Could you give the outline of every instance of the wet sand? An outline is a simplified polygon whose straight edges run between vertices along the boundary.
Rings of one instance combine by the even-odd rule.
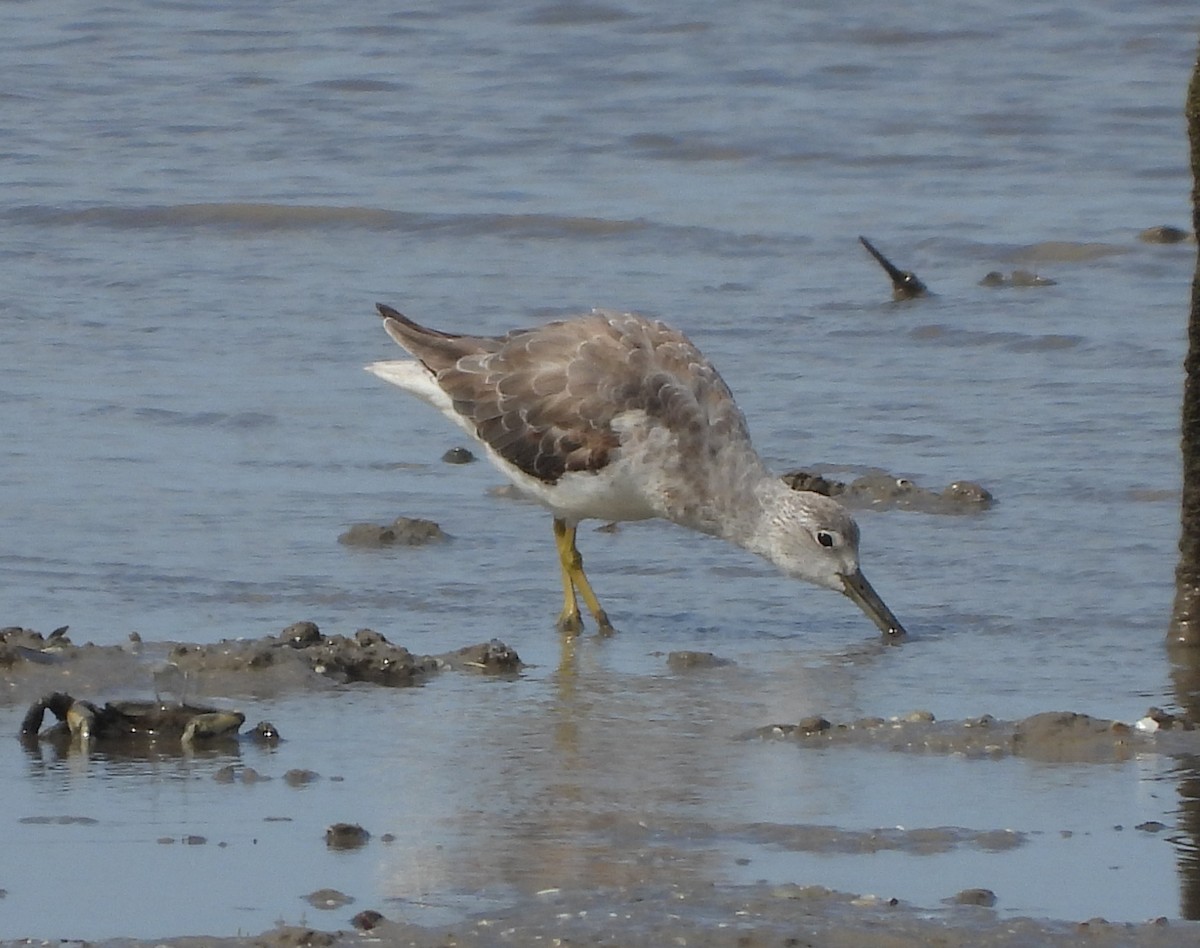
[[[432,928],[372,915],[361,920],[371,928],[330,931],[303,927],[281,927],[255,936],[231,938],[186,937],[144,941],[118,939],[90,944],[113,948],[225,946],[229,948],[321,948],[370,944],[439,948],[473,945],[598,945],[655,948],[672,945],[714,948],[766,948],[770,946],[829,946],[833,948],[901,948],[981,946],[1170,946],[1196,945],[1200,926],[1157,919],[1138,925],[1115,925],[1098,918],[1078,923],[998,918],[989,908],[968,904],[924,908],[812,886],[758,886],[724,889],[673,887],[594,893],[548,891],[498,912],[478,916],[458,925]],[[2,945],[30,945],[34,941],[0,942]]]
[[[996,895],[983,888],[948,889],[938,904],[913,905],[880,893],[837,891],[818,884],[717,885],[698,881],[685,870],[656,863],[602,888],[553,887],[510,895],[444,926],[406,920],[403,907],[362,905],[333,888],[297,894],[317,910],[340,908],[354,928],[282,926],[245,938],[194,936],[139,941],[121,938],[91,943],[109,946],[324,946],[372,943],[421,946],[561,944],[746,946],[797,945],[911,946],[923,945],[1191,945],[1200,940],[1200,924],[1158,917],[1139,924],[1010,917],[995,909]],[[0,665],[12,690],[31,694],[65,684],[92,695],[162,655],[206,695],[276,693],[355,681],[374,687],[409,687],[438,674],[514,675],[521,666],[519,656],[501,642],[491,641],[432,656],[415,655],[368,629],[350,637],[323,634],[313,622],[298,622],[270,637],[202,645],[132,641],[126,646],[74,645],[65,629],[48,636],[26,629],[0,629]],[[1127,723],[1053,710],[1011,722],[987,716],[942,722],[923,710],[899,717],[838,721],[818,716],[746,730],[741,741],[791,742],[804,752],[862,748],[875,752],[988,758],[1021,757],[1051,765],[1120,763],[1139,753],[1200,754],[1200,733],[1186,721],[1152,708],[1140,721]],[[871,854],[888,851],[937,853],[964,847],[997,855],[1024,844],[1023,833],[1009,829],[973,830],[951,827],[854,831],[827,826],[760,823],[712,825],[607,816],[593,818],[612,851],[652,851],[663,839],[741,838],[791,851]],[[680,652],[665,656],[666,666],[683,674],[704,674],[729,664],[712,653]],[[372,834],[359,825],[336,823],[331,816],[326,846],[350,850],[368,846]],[[90,753],[94,745],[64,745],[62,731],[23,736],[51,744],[62,754]],[[92,738],[112,754],[124,737]],[[243,740],[263,740],[265,722],[239,736]],[[160,753],[171,753],[176,734],[162,735]],[[55,920],[47,917],[42,935],[55,939]]]

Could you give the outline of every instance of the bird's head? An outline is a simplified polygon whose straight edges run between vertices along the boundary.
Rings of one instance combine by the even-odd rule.
[[[795,491],[785,487],[783,491],[772,491],[771,503],[764,506],[759,539],[754,545],[755,550],[775,564],[783,573],[842,593],[852,599],[887,636],[904,636],[905,629],[864,576],[859,565],[859,529],[857,523],[839,503],[823,495],[808,491]]]

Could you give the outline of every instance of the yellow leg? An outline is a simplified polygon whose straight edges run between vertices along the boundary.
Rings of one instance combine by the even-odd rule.
[[[582,629],[582,622],[571,573],[572,553],[574,549],[574,529],[568,527],[564,521],[555,518],[553,522],[554,536],[560,564],[564,598],[564,604],[556,624],[560,631],[567,634],[578,634]]]
[[[557,623],[559,630],[569,634],[576,634],[582,630],[582,620],[576,596],[576,591],[582,597],[597,624],[599,632],[610,635],[614,630],[606,614],[594,593],[584,571],[582,557],[576,546],[576,527],[568,525],[563,519],[555,518],[553,523],[554,535],[560,563],[564,596],[564,604]]]

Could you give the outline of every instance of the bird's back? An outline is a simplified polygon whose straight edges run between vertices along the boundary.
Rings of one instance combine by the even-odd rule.
[[[746,423],[721,375],[684,334],[660,322],[636,315],[602,310],[497,337],[446,334],[420,326],[390,308],[380,306],[389,334],[427,367],[456,410],[494,452],[526,474],[550,485],[569,472],[599,472],[628,452],[632,438],[644,438],[650,430],[671,433],[671,452],[683,463],[711,465],[718,451],[751,451]]]

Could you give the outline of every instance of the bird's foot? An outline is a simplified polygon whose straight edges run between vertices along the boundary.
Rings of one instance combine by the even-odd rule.
[[[568,611],[564,610],[557,619],[556,626],[559,632],[565,635],[574,636],[580,634],[583,629],[583,624],[581,616],[577,609],[573,611]]]
[[[601,636],[609,636],[614,635],[616,631],[604,610],[599,610],[594,617],[597,624],[597,634]]]

